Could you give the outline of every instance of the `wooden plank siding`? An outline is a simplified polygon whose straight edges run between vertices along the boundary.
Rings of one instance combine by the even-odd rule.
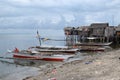
[[[73,27],[65,27],[64,30],[66,37],[67,41],[68,39],[75,42],[78,41],[79,43],[84,36],[84,38],[89,37],[96,37],[100,40],[98,41],[106,42],[111,41],[115,38],[117,37],[115,36],[120,37],[120,26],[118,27],[119,26],[114,27],[116,26],[109,26],[109,23],[92,23],[91,25],[87,26]]]

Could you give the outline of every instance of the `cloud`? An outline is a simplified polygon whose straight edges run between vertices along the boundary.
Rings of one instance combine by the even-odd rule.
[[[118,0],[113,0],[105,5],[109,6],[107,7],[115,7],[113,8],[118,7],[119,9],[120,5],[120,1]]]
[[[92,0],[92,3],[91,0],[4,0],[6,1],[2,1],[5,3],[12,6],[19,7],[27,7],[32,8],[30,7],[37,8],[55,8],[53,9],[57,8],[60,9],[58,8],[65,9],[71,9],[72,11],[72,8],[76,10],[89,10],[87,9],[93,10],[97,8],[105,7],[106,3],[110,0]],[[90,8],[93,7],[95,8]]]
[[[105,17],[104,14],[105,13],[100,13],[102,12],[98,13],[100,12],[96,13],[88,14],[85,16],[85,23],[88,24],[93,23],[97,23],[102,22],[103,19],[101,18]]]
[[[52,26],[52,28],[62,28],[66,25],[77,26],[83,25],[87,25],[94,22],[108,22],[113,25],[112,16],[114,16],[114,24],[116,24],[116,25],[120,23],[119,19],[120,15],[119,11],[120,7],[120,1],[118,0],[80,0],[1,0],[0,3],[0,27],[2,26],[9,27],[14,26],[19,27],[23,26],[29,28],[38,28],[37,26],[39,26],[39,28],[48,28],[48,27]],[[117,16],[116,14],[117,12]]]
[[[71,22],[75,20],[75,19],[74,15],[70,14],[63,14],[64,17],[66,22],[70,23]]]
[[[93,12],[106,10],[106,8],[109,8],[105,5],[108,4],[108,0],[92,0],[92,3],[91,0],[6,0],[2,1],[4,8],[7,8],[8,10],[5,9],[4,13],[6,11],[10,12],[10,10],[11,10],[15,10],[13,11],[19,15],[25,15],[26,12],[26,15],[36,15],[37,13],[41,15],[41,14],[48,13],[53,13],[54,11],[54,14],[60,14],[69,13],[73,13],[77,14],[75,13],[89,12]],[[11,7],[13,9],[9,9]],[[4,6],[5,5],[7,6]],[[22,13],[23,12],[25,13]]]
[[[51,20],[52,25],[53,24],[57,24],[61,21],[61,17],[59,16],[55,16],[57,17],[52,17]]]

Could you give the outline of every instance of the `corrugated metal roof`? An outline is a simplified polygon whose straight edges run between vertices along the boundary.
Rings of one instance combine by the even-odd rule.
[[[65,27],[64,30],[69,30],[73,29],[73,27]]]

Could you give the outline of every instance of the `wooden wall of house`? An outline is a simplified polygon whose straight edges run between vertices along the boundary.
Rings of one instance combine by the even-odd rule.
[[[115,26],[109,26],[109,24],[107,23],[94,23],[89,26],[83,26],[75,28],[76,27],[68,27],[64,28],[64,30],[66,37],[66,41],[69,45],[73,45],[77,42],[80,42],[84,40],[80,40],[84,37],[96,37],[100,39],[97,41],[105,42],[114,41],[115,42],[116,41],[120,43],[120,27],[119,29],[114,27]]]
[[[117,30],[116,35],[120,37],[120,31],[118,31]]]

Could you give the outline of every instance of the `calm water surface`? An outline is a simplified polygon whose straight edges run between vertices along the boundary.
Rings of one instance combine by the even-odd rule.
[[[39,43],[36,37],[36,34],[37,30],[18,30],[11,29],[7,30],[0,30],[0,56],[7,57],[12,57],[12,54],[6,53],[8,49],[12,49],[11,50],[15,48],[16,47],[20,49],[20,50],[25,49],[26,49],[31,46],[35,46],[40,44]],[[24,77],[32,75],[37,75],[38,73],[37,71],[38,69],[34,67],[24,66],[22,64],[21,66],[21,62],[20,63],[16,62],[15,60],[11,59],[12,60],[4,59],[0,59],[0,80],[20,80]],[[63,30],[39,30],[39,34],[43,37],[54,39],[64,39],[64,34]],[[60,42],[56,41],[58,42],[52,41],[45,41],[47,42],[42,42],[42,45],[44,45],[63,46],[65,45],[65,42],[61,41],[62,42],[58,41]],[[29,64],[24,61],[23,60],[22,63],[24,63],[29,65],[33,65],[33,62],[32,62]],[[46,63],[44,62],[39,62],[37,63],[43,65]],[[20,64],[19,66],[18,64],[19,64]]]
[[[12,57],[12,54],[8,53],[7,52],[8,49],[12,50],[16,47],[21,50],[26,49],[29,47],[34,46],[39,46],[39,42],[37,38],[36,37],[37,35],[36,34],[37,30],[26,30],[18,29],[20,30],[13,29],[9,29],[7,30],[0,30],[0,57],[2,56],[5,57]],[[39,74],[38,69],[37,67],[36,69],[36,66],[45,65],[49,63],[50,64],[54,64],[53,62],[38,61],[34,61],[20,60],[6,59],[2,59],[0,58],[0,80],[22,80],[20,79],[24,78],[28,76],[31,76]],[[65,39],[64,33],[63,30],[38,30],[41,37],[43,37],[53,39]],[[65,44],[65,42],[63,41],[46,41],[41,43],[43,44],[41,45],[45,45],[60,46],[64,46]],[[55,63],[55,64],[57,64],[61,64],[59,63]],[[93,52],[92,53],[93,55]],[[96,55],[96,52],[95,53]],[[80,56],[81,58],[81,55]]]

